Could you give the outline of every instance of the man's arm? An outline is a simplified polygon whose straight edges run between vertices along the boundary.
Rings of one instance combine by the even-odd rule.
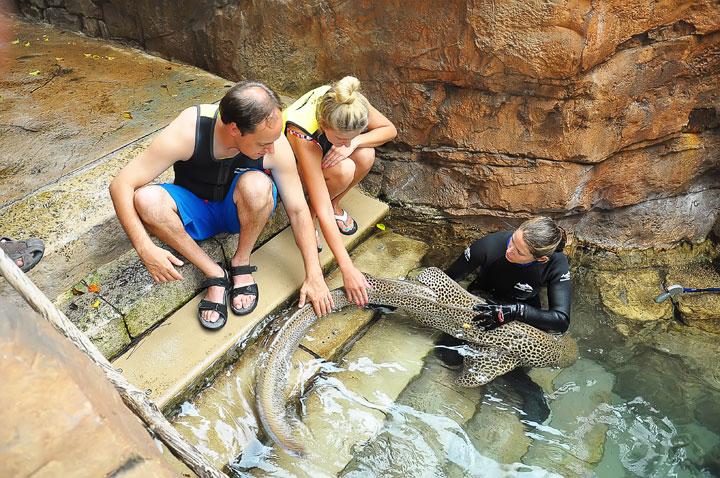
[[[285,136],[281,135],[279,139],[274,142],[274,153],[265,156],[264,164],[271,172],[289,218],[295,239],[302,256],[306,273],[305,282],[301,288],[299,306],[304,306],[306,297],[312,302],[316,315],[321,316],[330,312],[334,304],[328,288],[323,276],[318,256],[314,228],[307,203],[305,199],[292,150]]]
[[[110,184],[110,193],[119,221],[128,235],[134,247],[153,278],[158,281],[182,279],[182,277],[172,264],[181,265],[183,263],[169,252],[155,245],[143,225],[134,205],[135,191],[153,180],[178,160],[186,160],[191,156],[194,148],[194,132],[196,120],[196,108],[188,108],[159,133],[149,146],[122,169]]]

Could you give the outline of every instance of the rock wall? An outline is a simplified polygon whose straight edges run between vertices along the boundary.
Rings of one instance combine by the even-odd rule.
[[[248,2],[143,0],[18,0],[18,6],[24,15],[106,38],[128,41],[161,55],[197,65],[229,79],[261,79],[282,92],[298,95],[313,86],[352,73],[360,78],[371,101],[399,127],[397,140],[385,146],[364,186],[385,199],[460,222],[485,217],[513,218],[543,213],[565,218],[579,240],[608,249],[665,248],[684,242],[698,243],[720,230],[720,92],[720,8],[715,0],[611,0],[600,2],[581,0],[482,0],[431,2],[306,0],[302,2],[258,0]]]
[[[0,299],[0,382],[4,385],[0,397],[0,477],[112,477],[135,478],[148,477],[167,478],[179,476],[165,460],[142,423],[125,405],[102,371],[44,320],[27,307],[19,309]]]

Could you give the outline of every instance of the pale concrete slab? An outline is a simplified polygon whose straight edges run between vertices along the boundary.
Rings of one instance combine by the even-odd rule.
[[[260,269],[254,275],[260,290],[258,306],[252,314],[242,317],[234,316],[231,311],[227,326],[216,332],[203,329],[197,318],[197,305],[204,294],[200,294],[181,308],[135,347],[115,360],[116,367],[121,369],[128,380],[142,390],[148,390],[152,400],[161,408],[172,404],[173,400],[187,390],[201,385],[204,376],[212,371],[214,363],[222,364],[230,350],[235,350],[261,320],[296,295],[304,279],[303,263],[290,228],[287,228],[253,253],[250,261]],[[342,236],[348,250],[362,239],[389,210],[388,206],[353,189],[344,199],[344,204],[353,204],[352,211],[361,229],[354,236]],[[328,265],[332,259],[330,253],[324,251],[320,256],[321,264]]]
[[[547,424],[548,429],[564,437],[565,446],[557,447],[548,440],[536,440],[523,459],[524,463],[536,465],[564,476],[594,476],[593,469],[602,460],[609,427],[604,417],[613,413],[611,407],[615,377],[593,361],[580,358],[572,365],[560,371],[554,379],[551,390],[545,390],[551,396],[548,401],[551,411],[550,419]],[[582,415],[589,417],[578,426],[578,410],[583,410]]]

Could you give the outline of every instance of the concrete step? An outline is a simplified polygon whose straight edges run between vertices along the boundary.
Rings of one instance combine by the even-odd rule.
[[[45,257],[28,275],[51,300],[68,290],[89,273],[123,255],[131,246],[115,215],[108,191],[109,184],[119,170],[148,144],[153,135],[185,108],[193,104],[216,102],[233,83],[194,67],[153,57],[141,51],[115,45],[67,31],[13,19],[8,65],[0,84],[3,107],[0,111],[0,133],[3,149],[0,171],[0,234],[16,238],[38,237],[46,241]],[[4,281],[0,281],[0,296],[25,305]],[[172,174],[165,174],[159,180],[172,181]]]
[[[147,390],[150,397],[159,407],[171,407],[190,393],[200,388],[219,370],[236,358],[235,354],[244,348],[243,342],[247,340],[269,315],[296,297],[304,279],[304,266],[291,229],[287,228],[253,252],[250,262],[260,269],[254,275],[260,294],[257,308],[249,316],[237,317],[230,313],[227,325],[219,331],[208,331],[201,326],[197,318],[197,306],[204,293],[193,298],[138,343],[114,360],[116,367],[121,370],[129,381],[142,390]],[[350,250],[374,230],[376,225],[388,212],[388,206],[353,189],[343,200],[358,224],[358,232],[351,236],[342,236],[346,247]],[[326,247],[320,255],[322,267],[330,267],[334,257]],[[227,263],[235,250],[226,244],[221,247]],[[147,300],[154,300],[150,297],[137,301],[137,307],[143,308]]]

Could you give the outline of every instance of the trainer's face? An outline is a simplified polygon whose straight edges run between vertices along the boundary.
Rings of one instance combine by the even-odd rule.
[[[274,143],[280,136],[282,132],[282,126],[283,122],[279,108],[273,115],[256,127],[255,131],[251,133],[243,134],[239,132],[235,137],[236,145],[240,152],[253,159],[257,159],[266,155],[274,153]]]
[[[519,264],[527,264],[537,259],[530,253],[530,250],[524,239],[523,232],[524,231],[516,230],[511,237],[506,250],[505,257],[509,262]]]

